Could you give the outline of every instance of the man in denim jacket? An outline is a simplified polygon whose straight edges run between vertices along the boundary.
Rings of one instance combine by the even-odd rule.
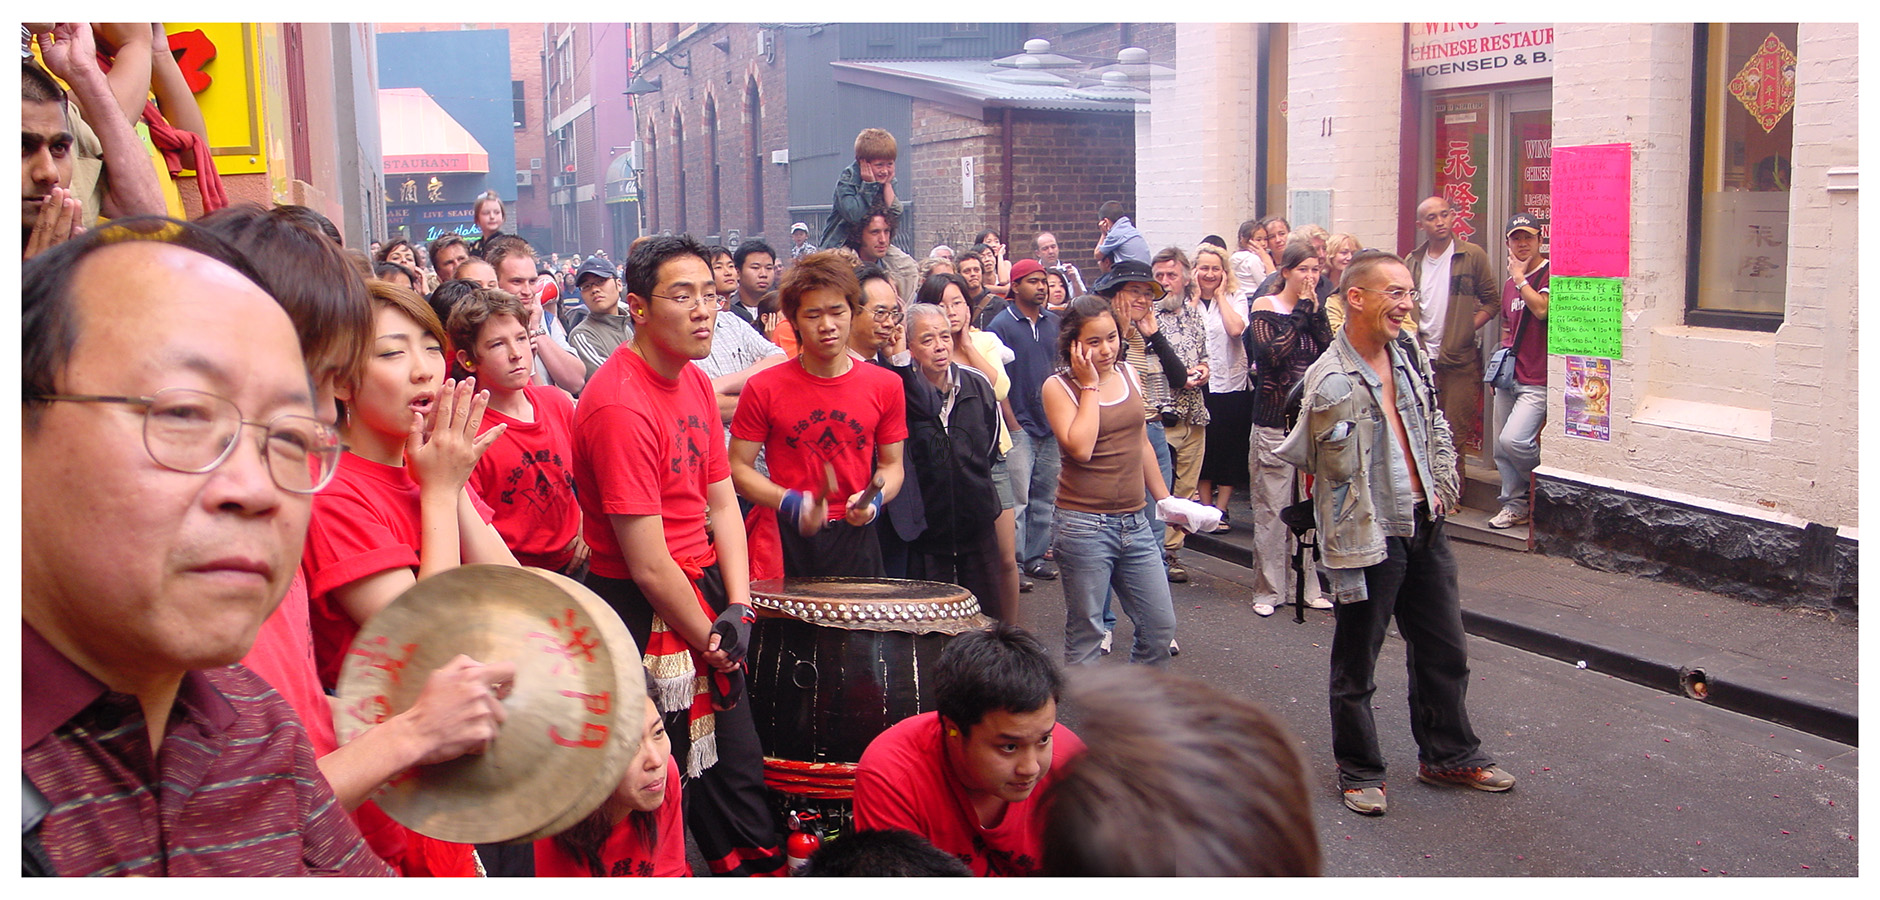
[[[1386,812],[1385,769],[1371,708],[1376,662],[1393,613],[1408,649],[1412,731],[1419,748],[1419,780],[1491,791],[1507,791],[1515,780],[1482,751],[1465,710],[1469,674],[1454,560],[1443,532],[1443,515],[1460,504],[1449,425],[1437,404],[1430,363],[1420,350],[1400,337],[1405,320],[1415,315],[1416,295],[1411,274],[1399,256],[1368,250],[1354,258],[1340,285],[1348,311],[1342,332],[1304,376],[1304,412],[1277,454],[1317,478],[1313,500],[1322,559],[1338,600],[1330,673],[1330,702],[1336,762],[1345,806],[1367,816]]]

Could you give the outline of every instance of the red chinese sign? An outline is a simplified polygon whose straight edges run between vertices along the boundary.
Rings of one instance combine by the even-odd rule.
[[[1729,90],[1744,106],[1766,133],[1771,131],[1793,107],[1796,93],[1796,55],[1772,32],[1729,83]]]
[[[1478,223],[1478,205],[1487,191],[1485,165],[1487,161],[1489,128],[1487,96],[1478,94],[1441,100],[1434,104],[1434,177],[1435,193],[1449,202],[1455,214],[1452,224],[1454,236],[1460,240],[1469,240],[1482,228]]]

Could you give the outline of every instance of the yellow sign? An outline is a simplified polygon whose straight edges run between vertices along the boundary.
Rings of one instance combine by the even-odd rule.
[[[255,25],[240,23],[165,23],[171,45],[202,110],[218,171],[224,175],[267,172],[266,134],[258,37]]]

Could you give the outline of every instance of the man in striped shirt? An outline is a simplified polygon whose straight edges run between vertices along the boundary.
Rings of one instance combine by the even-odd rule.
[[[292,323],[235,250],[192,225],[161,219],[128,219],[83,234],[34,259],[23,272],[22,609],[22,760],[27,826],[22,845],[26,871],[65,875],[385,875],[390,870],[372,854],[320,774],[306,733],[290,707],[260,677],[237,664],[284,593],[300,556],[313,493],[336,460],[332,430],[314,418],[314,401]]]

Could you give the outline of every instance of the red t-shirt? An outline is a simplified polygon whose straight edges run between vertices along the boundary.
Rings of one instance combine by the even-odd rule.
[[[359,627],[331,592],[360,579],[399,567],[417,568],[421,543],[420,488],[404,466],[388,466],[343,452],[332,483],[315,496],[301,566],[307,577],[315,655],[323,687],[335,688],[341,663]],[[492,519],[492,510],[472,490],[471,502],[486,523]]]
[[[617,824],[600,850],[601,864],[608,877],[693,877],[687,860],[685,838],[682,828],[680,767],[669,756],[664,801],[655,813],[657,846],[647,847],[628,818]],[[585,865],[565,852],[551,837],[534,842],[536,877],[589,877],[593,874]]]
[[[508,426],[502,436],[484,452],[468,481],[474,494],[484,499],[494,511],[493,525],[521,565],[559,571],[573,559],[572,541],[582,523],[574,492],[572,440],[573,402],[565,390],[549,385],[528,385],[523,390],[534,410],[534,422],[523,422],[488,408],[479,432],[503,423]]]
[[[1052,765],[1026,800],[1009,805],[999,824],[990,828],[979,825],[969,798],[944,758],[938,712],[929,712],[907,718],[882,733],[866,748],[859,763],[854,794],[854,812],[856,829],[903,829],[923,836],[943,851],[959,857],[977,876],[1025,876],[1039,873],[1043,825],[1041,802],[1071,760],[1084,751],[1085,744],[1060,722],[1052,732]]]
[[[590,552],[590,570],[603,577],[623,579],[631,577],[609,516],[661,515],[669,553],[675,558],[697,558],[709,548],[706,529],[707,486],[730,477],[715,396],[703,371],[687,363],[676,380],[663,378],[629,347],[611,355],[588,381],[573,419],[574,474],[576,491]]]
[[[731,425],[732,437],[763,444],[772,482],[790,490],[817,491],[825,490],[824,461],[834,464],[840,498],[829,504],[829,519],[840,519],[845,512],[840,501],[865,488],[874,476],[877,446],[905,441],[908,435],[904,390],[900,377],[879,366],[854,360],[848,372],[833,378],[820,378],[805,371],[800,357],[751,376],[742,392]]]
[[[303,573],[297,568],[286,595],[278,607],[264,622],[253,646],[241,662],[266,680],[289,704],[305,726],[316,757],[322,757],[334,751],[338,745],[330,704],[321,686],[315,661],[306,582]]]
[[[264,623],[243,664],[263,677],[288,703],[305,726],[316,757],[324,757],[339,747],[330,704],[321,687],[315,662],[305,575],[298,568],[285,599]],[[404,876],[473,877],[476,873],[469,845],[455,844],[425,837],[402,827],[369,802],[351,814],[374,853]]]

